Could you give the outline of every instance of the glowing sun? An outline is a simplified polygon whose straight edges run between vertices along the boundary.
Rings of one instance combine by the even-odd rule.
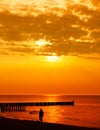
[[[49,62],[54,62],[58,61],[59,57],[58,59],[58,56],[47,56],[47,59],[45,59]]]

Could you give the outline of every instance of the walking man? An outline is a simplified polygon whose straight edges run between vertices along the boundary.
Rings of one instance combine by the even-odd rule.
[[[42,109],[40,109],[39,114],[39,119],[41,123],[43,120],[44,113]]]

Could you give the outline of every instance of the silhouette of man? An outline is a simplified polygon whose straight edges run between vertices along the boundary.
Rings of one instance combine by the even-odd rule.
[[[41,123],[43,120],[44,113],[42,109],[40,109],[39,114],[39,119]]]

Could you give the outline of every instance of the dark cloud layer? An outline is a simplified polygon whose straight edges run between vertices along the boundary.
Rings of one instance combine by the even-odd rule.
[[[75,28],[71,27],[71,25],[76,23],[80,21],[78,19],[75,15],[74,17],[72,14],[67,15],[66,13],[64,16],[60,17],[56,16],[58,15],[50,14],[49,15],[43,14],[36,16],[38,17],[30,16],[23,16],[25,17],[13,15],[9,13],[3,12],[1,13],[0,14],[0,22],[3,26],[1,28],[2,32],[0,33],[3,35],[3,39],[9,41],[21,41],[26,40],[30,38],[34,38],[32,39],[37,40],[44,37],[44,36],[48,38],[50,40],[54,39],[61,40],[64,38],[66,39],[72,36],[76,38],[78,38],[83,35],[86,35],[86,32],[81,30],[80,28]],[[50,21],[50,23],[46,23],[49,21]]]

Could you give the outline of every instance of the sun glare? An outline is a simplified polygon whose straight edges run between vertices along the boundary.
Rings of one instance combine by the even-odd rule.
[[[48,45],[52,45],[52,43],[50,43],[50,42],[43,39],[39,39],[41,40],[36,41],[36,45],[40,47],[44,46],[48,44]]]
[[[54,62],[58,61],[59,57],[57,56],[47,56],[47,59],[45,59],[49,62]]]
[[[40,47],[45,45],[46,43],[44,40],[41,39],[35,43]]]

